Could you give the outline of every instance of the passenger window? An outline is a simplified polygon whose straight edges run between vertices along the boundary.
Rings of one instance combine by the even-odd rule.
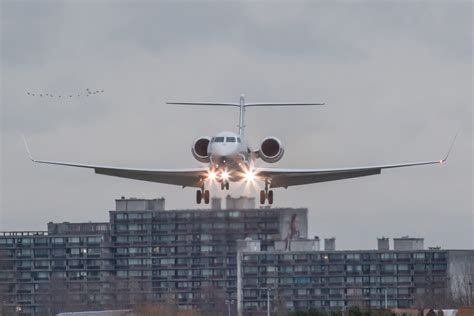
[[[236,142],[236,138],[234,137],[227,137],[226,140],[226,142],[231,143],[229,142],[235,143]]]
[[[220,142],[224,142],[224,137],[215,137],[215,141],[216,143]]]

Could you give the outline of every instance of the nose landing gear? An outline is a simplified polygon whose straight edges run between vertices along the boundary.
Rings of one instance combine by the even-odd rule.
[[[229,182],[221,182],[221,190],[229,190]]]
[[[268,202],[268,204],[272,205],[273,203],[273,190],[269,190],[268,187],[268,180],[265,180],[265,190],[261,190],[260,193],[260,204],[265,204],[265,200],[269,201]]]

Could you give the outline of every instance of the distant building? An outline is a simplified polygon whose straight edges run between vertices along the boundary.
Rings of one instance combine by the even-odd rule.
[[[378,239],[378,249],[356,251],[336,250],[336,238],[325,239],[322,251],[319,237],[308,239],[307,208],[254,208],[255,200],[242,198],[226,198],[226,210],[221,209],[220,202],[214,201],[211,209],[191,210],[165,210],[165,199],[117,199],[115,210],[109,211],[109,221],[101,223],[48,223],[47,231],[29,232],[0,232],[0,314],[43,315],[86,310],[127,310],[138,304],[149,302],[173,302],[183,309],[199,308],[206,314],[218,315],[227,313],[226,301],[231,303],[231,313],[242,315],[262,315],[266,313],[267,289],[270,288],[271,308],[294,310],[311,308],[342,309],[355,305],[379,308],[384,306],[386,292],[388,307],[412,307],[418,296],[440,295],[447,292],[457,295],[467,287],[466,271],[474,271],[474,250],[446,250],[436,248],[424,250],[422,238],[401,237],[394,240],[394,249],[390,251],[388,238]]]
[[[459,282],[466,282],[460,287],[465,291],[467,284],[467,271],[474,271],[474,250],[425,250],[419,248],[420,242],[417,238],[414,245],[402,244],[405,249],[399,250],[388,250],[384,244],[379,250],[341,251],[332,250],[332,239],[323,251],[298,249],[293,251],[263,251],[256,247],[252,250],[247,249],[242,243],[237,257],[238,267],[238,287],[237,291],[239,315],[267,315],[267,289],[270,289],[270,302],[272,312],[277,308],[290,310],[325,309],[345,309],[352,306],[363,306],[373,308],[385,308],[385,295],[387,295],[387,308],[411,308],[419,297],[441,297],[445,294],[467,294],[453,292],[459,288]],[[301,241],[301,244],[308,242],[307,248],[314,247],[314,240]],[[407,241],[405,237],[397,240]]]
[[[110,248],[109,223],[48,223],[48,231],[30,232],[0,232],[0,296],[3,300],[3,307],[11,311],[18,310],[24,315],[47,315],[59,312],[65,308],[69,310],[80,310],[88,303],[101,299],[103,294],[107,290],[106,284],[107,278],[113,275],[113,255]]]
[[[307,237],[307,209],[276,208],[268,209],[237,209],[227,202],[227,210],[164,210],[164,199],[121,199],[116,200],[116,209],[109,212],[110,220],[106,223],[48,223],[48,231],[38,232],[0,232],[0,294],[4,294],[7,308],[12,311],[19,306],[24,315],[43,315],[66,311],[77,311],[89,309],[126,309],[139,302],[174,300],[183,308],[203,307],[206,291],[217,293],[225,298],[236,301],[236,251],[236,241],[240,239],[258,240],[262,251],[273,250],[275,241],[284,240],[287,245],[294,239]],[[237,206],[245,208],[252,206],[252,198],[229,199]],[[204,306],[210,311],[216,306]]]
[[[242,196],[237,198],[232,197],[229,195],[227,195],[226,200],[226,208],[229,209],[255,209],[255,198],[253,197]]]

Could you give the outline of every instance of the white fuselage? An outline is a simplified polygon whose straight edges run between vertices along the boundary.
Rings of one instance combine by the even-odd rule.
[[[222,172],[227,172],[231,175],[236,172],[240,172],[246,169],[248,169],[251,164],[251,153],[245,140],[241,135],[231,132],[222,132],[211,138],[208,147],[208,151],[210,163],[210,169],[219,173]],[[231,181],[239,181],[238,177],[232,176],[228,179]]]

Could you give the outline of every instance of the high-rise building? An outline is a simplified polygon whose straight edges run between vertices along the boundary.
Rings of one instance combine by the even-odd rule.
[[[0,304],[4,310],[0,314],[8,315],[7,312],[16,310],[17,314],[31,314],[46,315],[58,312],[65,308],[72,309],[81,309],[84,305],[97,306],[102,298],[101,294],[106,290],[104,283],[109,275],[113,275],[112,255],[109,245],[109,223],[48,223],[48,230],[35,232],[0,232]]]
[[[284,309],[292,310],[313,308],[332,309],[344,309],[356,304],[373,308],[390,307],[411,307],[421,298],[443,297],[447,293],[454,295],[464,295],[474,267],[474,250],[444,250],[436,247],[425,251],[422,238],[403,237],[394,240],[394,249],[390,249],[388,238],[378,239],[378,249],[356,251],[336,250],[336,238],[324,238],[324,250],[321,251],[320,238],[308,239],[307,208],[253,208],[254,200],[241,197],[237,199],[227,198],[226,209],[222,209],[219,201],[214,201],[211,209],[189,210],[164,210],[165,199],[117,199],[115,210],[109,211],[109,221],[102,223],[48,223],[47,230],[35,232],[0,232],[0,314],[49,315],[66,311],[117,309],[126,309],[138,304],[154,302],[170,302],[184,309],[197,308],[206,314],[227,315],[229,303],[232,315],[261,315],[267,312],[268,292],[272,311]]]
[[[147,200],[122,198],[116,201],[116,209],[109,212],[110,219],[108,223],[48,223],[48,231],[38,232],[0,232],[0,295],[10,311],[20,307],[23,314],[42,314],[66,310],[113,308],[126,308],[140,302],[173,300],[182,308],[198,307],[204,310],[215,310],[221,308],[208,300],[207,295],[219,296],[222,300],[236,301],[236,241],[248,238],[261,241],[261,249],[267,251],[274,250],[274,241],[307,237],[307,209],[276,208],[270,209],[236,209],[228,206],[226,210],[215,209],[187,210],[164,210],[164,199]],[[243,207],[248,207],[248,203],[236,202]],[[57,290],[60,295],[53,295]]]

